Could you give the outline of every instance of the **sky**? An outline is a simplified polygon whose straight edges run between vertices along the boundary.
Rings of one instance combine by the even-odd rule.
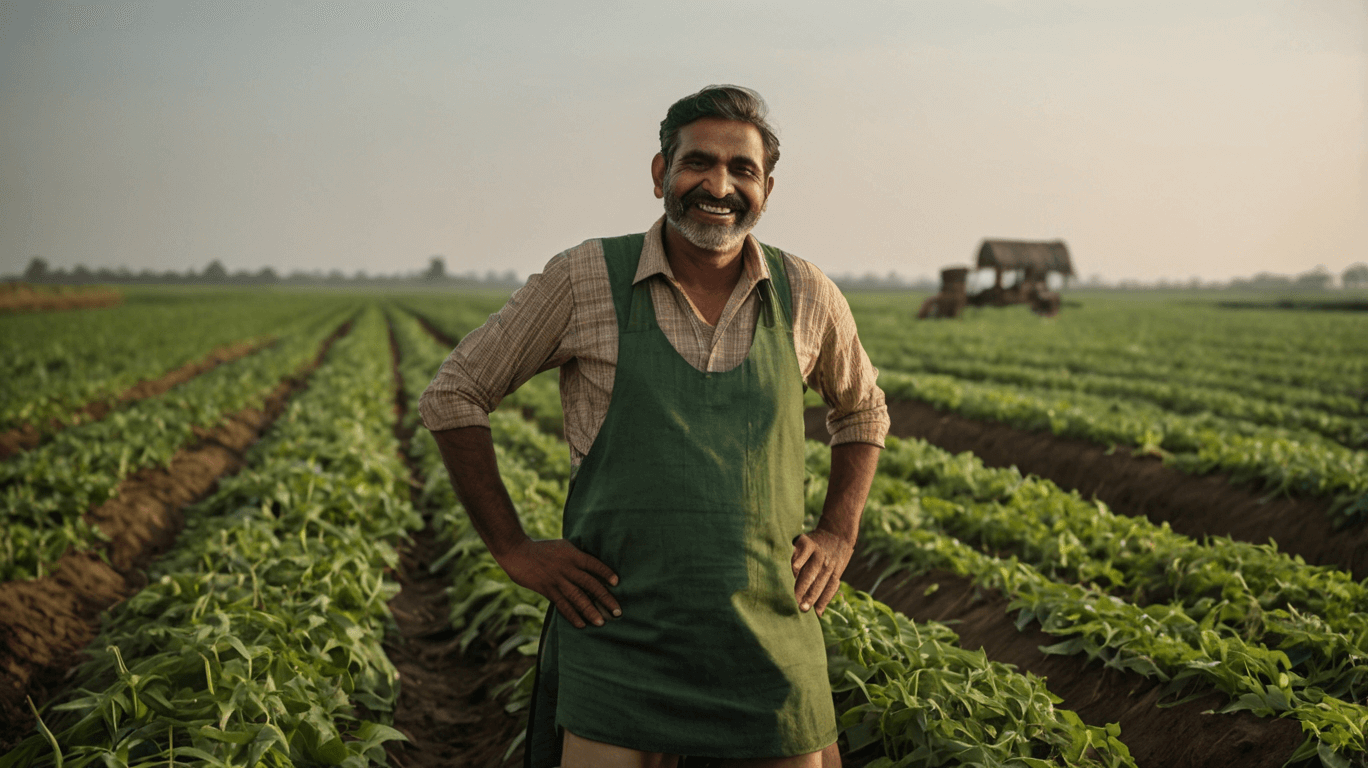
[[[57,267],[199,270],[216,258],[232,270],[411,272],[441,254],[450,272],[536,272],[553,255],[590,238],[645,231],[662,212],[648,176],[660,121],[672,102],[711,83],[739,83],[765,96],[782,143],[774,193],[754,234],[833,273],[934,277],[942,267],[971,263],[983,238],[1064,239],[1080,276],[1109,280],[1223,280],[1267,271],[1286,275],[1368,261],[1368,2],[1358,0],[990,0],[595,2],[175,2],[0,0],[0,274],[17,274],[36,256]]]

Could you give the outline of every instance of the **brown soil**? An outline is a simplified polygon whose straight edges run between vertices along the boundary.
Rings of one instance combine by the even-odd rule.
[[[49,288],[37,288],[23,284],[7,284],[0,291],[0,312],[29,312],[92,308],[113,306],[122,302],[124,297],[120,291],[110,288],[80,288],[68,286],[60,286]]]
[[[390,742],[386,747],[390,760],[401,768],[446,768],[451,765],[478,768],[502,765],[504,752],[519,732],[519,719],[507,713],[492,695],[494,689],[522,675],[532,665],[530,660],[517,654],[498,660],[490,646],[470,647],[463,654],[450,620],[450,608],[446,590],[459,563],[447,563],[438,573],[431,572],[429,566],[445,552],[427,515],[425,528],[401,547],[400,593],[388,604],[400,633],[386,639],[385,650],[400,674],[400,694],[393,725],[408,737],[408,743]],[[398,350],[391,329],[391,350],[396,387],[396,435],[406,452],[413,432],[403,426],[408,405],[398,364]],[[509,764],[521,764],[522,748],[510,756]]]
[[[389,604],[400,633],[386,640],[386,653],[399,671],[401,689],[393,725],[410,739],[408,743],[390,742],[386,749],[393,763],[402,768],[445,768],[450,765],[477,768],[501,765],[506,748],[520,732],[519,718],[504,711],[502,704],[491,695],[496,688],[520,677],[531,665],[531,660],[515,652],[500,660],[489,647],[472,647],[462,652],[451,622],[446,588],[451,582],[451,572],[461,564],[449,564],[434,575],[427,568],[443,551],[430,524],[401,551],[401,592]],[[521,764],[522,748],[510,757],[510,764]]]
[[[262,409],[248,408],[233,414],[213,429],[198,431],[198,441],[176,453],[168,468],[144,469],[124,480],[113,499],[87,513],[86,519],[111,538],[101,552],[67,553],[56,564],[52,576],[0,584],[0,752],[6,751],[30,732],[34,723],[25,699],[30,696],[38,706],[63,687],[68,674],[81,662],[84,648],[98,635],[101,612],[138,591],[146,584],[145,569],[155,557],[169,550],[183,526],[182,508],[211,494],[219,478],[240,470],[246,451],[282,412],[290,398],[306,386],[308,375],[319,365],[333,342],[351,328],[348,322],[325,341],[315,359],[272,389]]]
[[[223,364],[242,358],[267,346],[271,342],[254,342],[241,341],[219,347],[203,359],[190,362],[155,379],[141,381],[113,398],[88,404],[77,410],[65,421],[54,419],[44,429],[28,423],[0,433],[0,461],[20,452],[33,449],[39,445],[44,437],[67,426],[103,419],[110,411],[126,403],[163,394],[172,388]]]
[[[1073,710],[1089,725],[1121,724],[1121,740],[1127,745],[1140,768],[1211,768],[1217,766],[1238,766],[1242,768],[1277,768],[1285,763],[1302,740],[1300,725],[1293,720],[1261,718],[1245,713],[1203,714],[1229,700],[1219,693],[1170,707],[1160,707],[1162,684],[1139,675],[1103,667],[1100,662],[1085,664],[1081,656],[1044,655],[1038,647],[1055,644],[1059,639],[1034,628],[1019,633],[1008,609],[1008,600],[996,591],[979,589],[967,579],[945,572],[935,572],[907,580],[899,574],[885,580],[873,594],[880,600],[917,621],[937,620],[947,623],[959,634],[961,648],[982,648],[990,658],[1047,679],[1048,690],[1064,699],[1060,707]],[[856,557],[843,578],[857,588],[869,590],[883,571],[883,564]],[[935,584],[939,587],[929,595],[924,593]]]
[[[1337,532],[1328,513],[1330,502],[1322,499],[1269,498],[1248,486],[1233,484],[1227,475],[1191,475],[1165,465],[1156,457],[1137,455],[1123,447],[1113,449],[1090,442],[1019,430],[1001,423],[971,420],[917,401],[896,401],[888,403],[893,436],[921,438],[953,453],[970,451],[991,467],[1015,466],[1023,473],[1048,478],[1061,487],[1104,502],[1114,512],[1168,523],[1175,531],[1199,539],[1210,534],[1261,544],[1273,539],[1281,551],[1299,555],[1312,564],[1334,565],[1362,579],[1368,572],[1368,525],[1359,524]],[[806,412],[807,437],[826,441],[825,408],[812,408]]]

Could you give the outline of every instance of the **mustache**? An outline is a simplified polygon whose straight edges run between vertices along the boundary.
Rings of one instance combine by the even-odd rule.
[[[699,186],[681,196],[681,201],[687,206],[691,206],[697,203],[703,203],[716,206],[724,206],[739,214],[744,214],[749,211],[749,207],[741,196],[733,192],[721,198],[716,197]]]

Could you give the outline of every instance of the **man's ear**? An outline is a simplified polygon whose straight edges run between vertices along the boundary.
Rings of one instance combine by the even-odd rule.
[[[651,165],[651,173],[654,185],[654,194],[657,199],[663,199],[664,195],[664,179],[666,167],[666,163],[663,154],[657,153],[652,160]]]

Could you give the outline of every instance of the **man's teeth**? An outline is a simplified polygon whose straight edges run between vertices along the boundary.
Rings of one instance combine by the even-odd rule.
[[[712,206],[705,204],[699,203],[698,206],[703,211],[715,214],[724,215],[732,213],[729,208]]]

